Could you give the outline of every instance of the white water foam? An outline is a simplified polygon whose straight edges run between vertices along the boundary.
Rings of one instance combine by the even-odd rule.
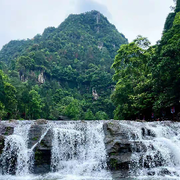
[[[15,129],[14,134],[6,138],[4,151],[1,157],[3,164],[7,171],[2,175],[0,175],[0,180],[111,180],[111,175],[107,172],[106,157],[105,147],[104,142],[103,122],[98,121],[92,122],[85,122],[77,121],[75,122],[51,122],[43,134],[38,142],[31,149],[27,149],[28,133],[31,123],[20,123]],[[46,134],[50,127],[52,128],[54,137],[53,136],[52,149],[51,166],[52,172],[44,175],[35,175],[31,174],[29,170],[33,163],[32,160],[33,150],[39,142]],[[17,157],[16,167],[12,166],[11,160],[13,157]],[[10,175],[11,171],[15,167],[15,175]],[[8,163],[8,168],[7,165],[7,161]]]
[[[30,149],[27,148],[28,140],[28,132],[32,122],[21,122],[15,127],[14,134],[6,137],[4,151],[1,157],[2,163],[5,169],[4,174],[0,176],[0,180],[112,180],[111,176],[106,169],[107,168],[106,161],[106,155],[104,141],[103,122],[99,121],[81,122],[82,121],[60,122],[49,122],[49,123],[40,139],[41,141],[49,129],[47,128],[52,128],[53,134],[53,144],[51,162],[51,168],[52,172],[44,175],[32,175],[29,170],[33,163],[31,158],[34,147]],[[132,144],[140,143],[141,147],[140,151],[134,150],[131,159],[135,165],[131,167],[131,171],[135,173],[135,175],[123,180],[168,180],[172,179],[176,180],[180,179],[180,123],[164,122],[159,122],[145,123],[125,121],[120,121],[121,128],[122,128],[128,137],[128,139]],[[15,176],[10,175],[13,168],[15,169]],[[14,167],[13,166],[15,157],[17,157],[16,166]]]
[[[101,178],[105,179],[110,178],[110,174],[107,173],[106,168],[107,168],[106,161],[106,155],[104,141],[103,143],[104,137],[103,129],[102,127],[103,123],[97,121],[95,122],[83,122],[85,123],[77,122],[68,122],[64,124],[60,123],[55,125],[57,126],[53,128],[54,135],[52,153],[52,158],[51,165],[52,171],[58,172],[64,176],[68,176],[79,177],[87,179],[96,179]]]
[[[132,145],[137,143],[141,144],[142,149],[137,152],[136,150],[132,153],[131,160],[136,165],[131,166],[132,173],[133,171],[139,179],[173,179],[180,179],[180,123],[170,122],[155,122],[145,123],[137,122],[121,121],[120,124],[121,126],[126,132],[129,136],[129,141],[131,141]]]
[[[32,124],[21,122],[20,121],[16,127],[15,125],[14,132],[12,135],[6,137],[5,142],[5,146],[3,152],[2,156],[1,154],[2,164],[2,169],[4,174],[10,174],[13,170],[15,167],[15,174],[19,176],[20,175],[25,175],[29,173],[31,155],[28,150],[27,146],[28,140],[28,132],[31,125]],[[14,168],[14,161],[16,161],[16,165]]]

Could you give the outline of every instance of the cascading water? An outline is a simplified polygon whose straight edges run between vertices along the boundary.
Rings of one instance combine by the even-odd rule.
[[[111,180],[111,176],[106,169],[107,169],[106,160],[106,154],[104,142],[103,122],[98,121],[90,122],[79,121],[59,122],[49,122],[46,129],[37,142],[32,147],[28,149],[28,131],[33,122],[27,121],[29,123],[24,122],[24,123],[19,122],[19,125],[15,129],[14,134],[7,137],[5,143],[4,151],[1,157],[2,161],[2,165],[6,171],[0,176],[0,180]],[[52,141],[51,158],[51,172],[43,175],[33,175],[29,170],[33,163],[32,161],[33,151],[45,136],[49,129],[52,131],[53,135]],[[14,176],[8,174],[15,174]]]
[[[102,127],[103,123],[99,122],[86,122],[82,123],[72,122],[66,123],[61,123],[57,125],[53,129],[54,138],[52,145],[52,158],[51,163],[52,171],[57,172],[62,175],[66,177],[65,179],[69,177],[73,178],[90,179],[106,179],[110,178],[110,176],[105,169],[106,169],[106,157],[105,146],[103,141],[104,137],[103,129]]]
[[[30,127],[34,127],[33,121],[18,121],[18,125],[15,126],[13,135],[6,136],[4,150],[1,156],[1,161],[2,175],[0,175],[0,180],[112,180],[111,175],[107,170],[105,145],[104,142],[105,135],[104,134],[103,125],[104,121],[92,121],[88,122],[84,121],[52,122],[41,126],[42,130],[39,139],[29,147],[28,144],[30,140],[29,137]],[[180,123],[166,122],[156,122],[146,123],[127,121],[119,121],[121,132],[116,131],[119,138],[122,135],[130,145],[131,151],[130,160],[129,177],[117,179],[135,180],[139,179],[148,180],[161,180],[180,179]],[[43,175],[33,175],[30,170],[33,166],[34,161],[33,156],[37,146],[41,144],[46,136],[49,136],[52,143],[51,148],[51,164],[51,172]],[[52,137],[50,136],[49,131],[52,133]],[[119,143],[122,140],[117,139]],[[114,123],[110,121],[109,123]]]
[[[3,174],[9,174],[24,175],[29,173],[29,170],[31,163],[30,164],[31,155],[28,150],[27,146],[28,136],[28,132],[31,125],[32,124],[26,123],[20,123],[14,128],[14,132],[13,135],[7,136],[5,140],[5,145],[2,156],[1,155],[2,165],[2,170]]]
[[[130,169],[133,179],[133,176],[139,179],[151,179],[155,180],[166,179],[166,180],[175,179],[177,180],[180,179],[180,123],[170,122],[156,122],[144,123],[128,121],[120,122],[120,126],[125,130],[129,137],[129,141],[131,142],[132,148],[132,152],[131,161],[131,165]],[[140,145],[137,149],[137,144]]]

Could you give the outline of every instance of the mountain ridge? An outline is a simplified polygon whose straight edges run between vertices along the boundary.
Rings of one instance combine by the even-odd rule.
[[[102,14],[97,11],[88,12],[76,15],[69,15],[57,28],[53,27],[47,27],[41,35],[37,35],[32,39],[17,41],[10,41],[0,52],[0,68],[9,76],[10,80],[9,82],[17,89],[19,88],[18,83],[22,86],[22,90],[16,90],[19,94],[19,114],[25,113],[27,118],[34,118],[40,116],[41,111],[41,117],[52,119],[57,119],[59,115],[64,115],[68,116],[72,119],[93,119],[98,112],[105,118],[109,117],[112,118],[113,108],[114,108],[109,98],[114,85],[112,78],[113,70],[110,69],[117,51],[122,44],[127,44],[128,40],[120,33],[117,30]],[[33,97],[32,92],[39,95],[37,101],[39,101],[39,110],[34,117],[33,112],[33,107],[29,107],[31,102],[30,98],[27,103],[23,99],[22,94],[26,92],[29,97]],[[21,100],[27,107],[25,111],[20,104]],[[14,112],[9,112],[12,116]]]

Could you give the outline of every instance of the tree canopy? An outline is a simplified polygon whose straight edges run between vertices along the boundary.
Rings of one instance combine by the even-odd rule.
[[[132,119],[141,117],[145,116],[150,119],[152,111],[156,113],[156,115],[160,117],[163,110],[171,107],[176,106],[178,112],[180,105],[180,95],[179,91],[180,87],[180,20],[180,14],[179,9],[180,1],[178,0],[176,3],[175,11],[168,16],[165,25],[165,27],[162,38],[155,46],[151,46],[147,39],[140,36],[132,42],[128,44],[121,46],[115,59],[112,67],[115,71],[115,74],[113,78],[116,82],[115,91],[112,93],[111,98],[116,107],[114,113],[116,119]]]

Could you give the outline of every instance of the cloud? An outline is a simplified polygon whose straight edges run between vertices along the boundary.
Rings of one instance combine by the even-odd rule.
[[[118,30],[124,34],[129,41],[130,42],[138,36],[139,34],[145,37],[149,37],[148,38],[154,45],[161,37],[165,21],[167,16],[170,11],[170,6],[173,5],[173,0],[95,0],[102,4],[106,6],[111,13],[112,15],[112,21],[110,20],[115,25]]]
[[[108,18],[109,19],[113,18],[112,17],[111,13],[108,10],[106,6],[100,3],[93,0],[78,0],[78,4],[77,2],[75,9],[77,13],[81,13],[93,10],[97,10],[98,11]]]
[[[36,34],[40,33],[41,34],[44,30],[46,28],[50,26],[54,26],[57,27],[67,16],[69,14],[72,12],[72,5],[70,0],[0,0],[0,22],[1,26],[0,31],[0,48],[11,40],[22,39],[33,38]]]
[[[33,38],[37,34],[43,32],[46,27],[53,26],[57,27],[60,23],[64,21],[67,16],[72,13],[82,13],[87,11],[96,10],[100,11],[104,16],[106,16],[111,23],[115,24],[118,30],[124,34],[129,40],[129,42],[135,38],[139,34],[149,38],[151,42],[155,43],[159,39],[160,39],[166,17],[170,11],[169,7],[173,4],[173,0],[0,0],[0,22],[1,26],[0,31],[0,48],[11,40],[20,39]]]

